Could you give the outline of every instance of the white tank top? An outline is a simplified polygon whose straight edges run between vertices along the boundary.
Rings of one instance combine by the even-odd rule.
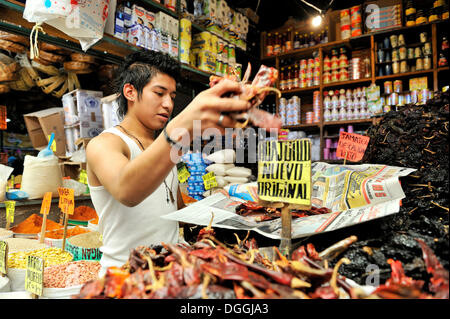
[[[100,262],[102,268],[98,277],[103,276],[107,268],[113,266],[121,267],[128,259],[131,250],[140,245],[160,244],[161,242],[172,243],[178,242],[179,234],[178,222],[163,219],[159,217],[177,210],[177,199],[178,181],[176,167],[174,167],[165,180],[172,192],[175,202],[167,201],[166,187],[163,183],[150,195],[136,207],[127,207],[118,201],[102,186],[89,186],[91,199],[99,217],[98,227],[102,237],[103,246],[99,249],[103,252]],[[101,133],[111,133],[118,136],[128,145],[132,160],[143,153],[135,141],[116,128],[110,128]]]

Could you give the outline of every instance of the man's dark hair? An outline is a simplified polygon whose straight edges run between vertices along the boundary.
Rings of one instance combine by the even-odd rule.
[[[151,80],[155,76],[160,73],[170,75],[177,83],[180,78],[181,68],[179,62],[167,54],[160,52],[146,50],[142,50],[131,54],[127,56],[122,64],[117,71],[115,79],[115,91],[119,93],[118,104],[118,114],[122,119],[128,110],[128,101],[123,95],[123,89],[125,84],[130,83],[137,91],[139,99],[142,95],[143,89]]]

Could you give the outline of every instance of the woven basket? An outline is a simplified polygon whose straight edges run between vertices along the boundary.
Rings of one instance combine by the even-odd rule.
[[[34,69],[50,75],[57,75],[59,74],[59,70],[55,67],[51,65],[44,65],[34,60],[31,63],[31,64]]]
[[[72,53],[70,56],[73,61],[83,62],[90,63],[94,63],[96,62],[94,57],[87,54],[77,53]]]
[[[51,62],[56,63],[60,63],[64,62],[65,58],[65,56],[52,53],[46,51],[40,50],[39,53],[39,59],[42,59]]]
[[[21,53],[25,52],[27,48],[26,47],[22,45],[11,41],[0,39],[0,49],[3,49],[7,51],[17,53]]]
[[[6,64],[2,62],[0,62],[0,82],[2,82],[13,81],[18,79],[18,75],[17,72],[12,72],[9,66],[9,65]]]
[[[18,43],[27,47],[29,47],[29,38],[20,35],[14,34],[8,32],[2,31],[0,31],[0,39],[10,41],[16,43]]]

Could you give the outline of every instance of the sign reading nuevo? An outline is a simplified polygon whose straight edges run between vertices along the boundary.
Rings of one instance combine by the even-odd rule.
[[[311,144],[309,139],[301,139],[299,140],[277,141],[267,141],[259,143],[258,156],[258,195],[260,199],[272,202],[283,202],[309,206],[311,202]]]

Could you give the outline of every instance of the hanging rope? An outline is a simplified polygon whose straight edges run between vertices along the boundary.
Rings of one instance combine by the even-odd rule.
[[[39,31],[40,31],[45,34],[44,30],[43,30],[41,22],[37,22],[33,27],[30,34],[30,58],[32,61],[35,57],[37,58],[39,57],[38,38]]]

